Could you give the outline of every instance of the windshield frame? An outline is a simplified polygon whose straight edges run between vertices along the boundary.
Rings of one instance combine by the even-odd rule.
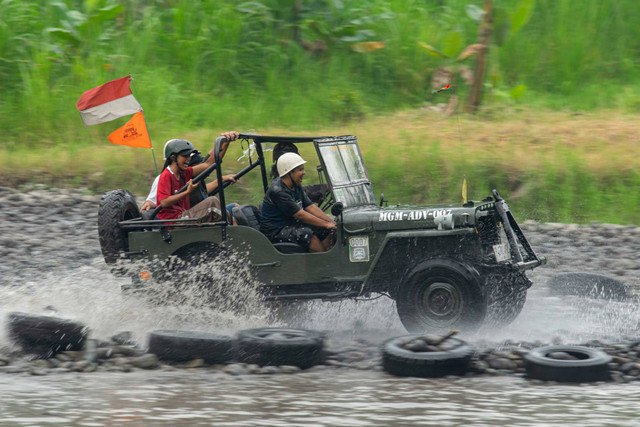
[[[338,137],[323,138],[314,140],[315,148],[327,181],[331,190],[334,201],[343,203],[345,208],[354,206],[375,205],[376,203],[370,179],[366,168],[363,161],[362,155],[355,136],[340,136]],[[355,170],[347,168],[347,160],[344,149],[338,148],[338,156],[330,160],[323,152],[323,148],[332,147],[349,147],[354,155],[358,163]],[[335,180],[336,175],[346,176],[349,179]],[[350,192],[354,197],[346,198],[342,196]],[[336,171],[334,168],[342,166],[342,171]],[[350,177],[355,171],[358,176],[354,178]],[[336,164],[334,160],[339,158],[340,164]]]

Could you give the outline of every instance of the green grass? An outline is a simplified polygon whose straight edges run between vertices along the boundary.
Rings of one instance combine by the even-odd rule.
[[[570,113],[521,111],[488,120],[468,116],[450,117],[422,110],[408,110],[400,113],[369,118],[354,124],[328,127],[302,132],[272,128],[259,129],[262,134],[296,134],[339,135],[353,133],[358,135],[362,153],[377,195],[383,192],[390,205],[398,203],[422,205],[460,202],[462,180],[467,178],[469,199],[479,200],[489,195],[492,188],[498,189],[520,219],[531,219],[548,222],[586,223],[592,221],[640,225],[640,215],[637,208],[640,204],[640,146],[627,143],[640,131],[640,125],[634,116],[612,111],[583,116]],[[32,150],[25,146],[0,151],[4,162],[0,166],[0,174],[8,185],[28,187],[34,183],[85,188],[98,193],[117,188],[126,188],[141,196],[145,195],[155,174],[150,150],[115,146],[105,142],[99,146],[91,147],[79,144],[66,147],[54,146]],[[262,198],[259,174],[253,172],[231,187],[226,199],[242,203],[258,204]],[[218,131],[202,129],[180,135],[193,141],[201,151],[209,150]],[[225,173],[238,171],[247,164],[236,162],[245,147],[236,142],[230,149],[223,164]],[[317,182],[315,153],[311,145],[303,145],[301,153],[309,162],[306,182]],[[160,164],[162,156],[159,144],[154,150]],[[18,172],[14,171],[16,163],[22,165]],[[272,156],[267,152],[268,166]],[[159,134],[162,139],[172,136]]]
[[[27,144],[33,147],[76,141],[92,145],[98,135],[82,127],[74,103],[84,90],[129,73],[135,77],[134,92],[144,107],[152,128],[179,132],[199,127],[275,126],[308,129],[433,102],[442,102],[442,97],[431,95],[430,75],[439,67],[451,63],[427,54],[418,41],[452,53],[477,39],[477,24],[465,14],[465,7],[481,1],[360,0],[356,1],[306,0],[299,19],[294,18],[293,1],[266,0],[241,3],[229,0],[181,1],[162,3],[121,0],[56,0],[43,3],[35,0],[5,0],[0,3],[0,93],[0,127],[5,145]],[[637,59],[640,43],[636,30],[640,24],[640,11],[634,0],[502,0],[496,3],[496,33],[505,35],[491,44],[485,107],[515,103],[578,111],[613,108],[636,113],[640,107],[640,74]],[[517,32],[512,27],[520,4],[533,5],[528,21]],[[384,48],[368,52],[353,51],[356,42],[382,41]],[[296,25],[304,42],[321,44],[321,50],[305,49],[293,39]],[[514,87],[526,88],[516,101],[509,95]]]

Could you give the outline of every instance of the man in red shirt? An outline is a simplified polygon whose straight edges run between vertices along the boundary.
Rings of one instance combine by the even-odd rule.
[[[208,197],[193,207],[190,206],[189,194],[197,189],[198,184],[192,184],[192,177],[198,174],[214,163],[213,149],[208,159],[204,162],[194,166],[188,166],[191,153],[196,150],[189,141],[182,139],[169,140],[165,145],[165,165],[158,182],[157,197],[158,204],[163,207],[156,216],[160,219],[197,218],[200,222],[214,222],[222,220],[222,211],[219,199],[215,197]],[[238,138],[238,132],[233,131],[220,134],[226,138],[221,144],[219,158],[223,158],[230,142]],[[187,183],[187,189],[182,192],[178,191]]]

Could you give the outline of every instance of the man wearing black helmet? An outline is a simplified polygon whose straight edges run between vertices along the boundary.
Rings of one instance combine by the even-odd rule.
[[[195,166],[188,166],[195,148],[189,141],[182,139],[169,140],[165,145],[165,162],[164,169],[160,175],[158,183],[157,198],[158,204],[163,207],[158,213],[158,219],[195,218],[202,222],[212,222],[219,221],[222,217],[222,210],[220,206],[220,202],[217,197],[208,197],[191,208],[189,196],[199,186],[192,183],[192,177],[203,171],[214,162],[213,149],[207,160]],[[232,131],[221,134],[226,138],[221,144],[219,157],[223,158],[230,142],[238,138],[238,132]],[[182,192],[178,191],[186,184],[186,190]]]

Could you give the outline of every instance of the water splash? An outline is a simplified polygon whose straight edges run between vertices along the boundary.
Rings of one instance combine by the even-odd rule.
[[[398,318],[394,302],[386,298],[370,301],[304,302],[291,319],[274,321],[270,313],[270,305],[262,299],[256,282],[240,256],[229,256],[224,260],[201,260],[176,276],[174,282],[154,284],[151,293],[122,293],[121,286],[131,283],[129,278],[114,278],[101,258],[95,258],[90,264],[77,268],[61,268],[33,275],[29,278],[2,288],[0,307],[0,346],[7,345],[6,318],[9,312],[16,311],[65,317],[75,319],[89,326],[94,337],[105,338],[124,330],[131,331],[138,342],[146,344],[148,332],[158,329],[181,329],[233,334],[241,329],[271,325],[283,325],[325,331],[336,341],[363,339],[376,343],[387,338],[407,334]],[[640,316],[635,303],[565,296],[559,297],[550,295],[546,287],[547,275],[534,273],[532,287],[521,315],[510,325],[500,330],[481,330],[474,334],[463,334],[463,338],[473,342],[486,341],[499,342],[504,340],[579,343],[594,339],[613,341],[640,335]]]
[[[618,301],[610,299],[565,295],[560,297],[552,294],[547,286],[548,276],[533,273],[531,278],[534,283],[528,294],[527,301],[521,314],[512,324],[500,330],[489,331],[481,330],[472,339],[496,341],[507,340],[552,343],[580,344],[594,339],[609,342],[626,340],[640,337],[640,316],[635,299],[627,301]]]
[[[116,278],[111,274],[101,258],[96,258],[91,264],[79,268],[67,269],[62,268],[33,275],[28,279],[3,288],[0,306],[0,346],[8,344],[5,321],[9,312],[18,311],[41,315],[51,315],[77,320],[89,326],[94,337],[103,339],[123,330],[131,331],[136,341],[146,344],[146,333],[158,329],[181,329],[207,331],[229,334],[243,328],[262,326],[267,322],[268,310],[257,291],[257,284],[246,269],[232,255],[225,265],[219,261],[204,262],[187,272],[181,272],[178,282],[154,284],[150,292],[123,293],[120,286],[130,284],[130,278]],[[211,288],[206,288],[200,279],[205,271],[212,279]]]

